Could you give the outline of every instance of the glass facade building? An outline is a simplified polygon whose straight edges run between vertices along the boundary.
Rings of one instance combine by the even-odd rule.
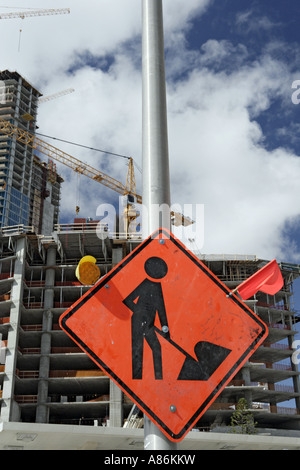
[[[0,227],[23,225],[27,227],[33,227],[33,232],[50,234],[58,220],[60,193],[60,185],[62,180],[56,172],[55,167],[52,162],[45,163],[30,146],[17,139],[16,135],[10,135],[0,132]],[[16,72],[6,71],[0,72],[0,119],[5,120],[22,130],[34,134],[36,129],[38,102],[41,93],[37,90],[23,77]]]

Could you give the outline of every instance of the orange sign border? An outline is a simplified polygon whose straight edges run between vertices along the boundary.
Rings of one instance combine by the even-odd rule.
[[[182,440],[187,433],[222,391],[226,385],[261,344],[267,336],[268,332],[267,326],[262,322],[260,318],[234,294],[229,298],[234,302],[259,325],[261,331],[240,358],[228,372],[211,393],[207,399],[202,403],[194,414],[183,427],[176,436],[161,419],[143,402],[142,398],[138,396],[94,353],[67,325],[67,320],[73,315],[94,295],[101,289],[121,270],[137,256],[146,247],[154,240],[165,237],[170,240],[191,260],[225,293],[229,294],[230,290],[197,258],[171,233],[164,228],[160,228],[144,241],[128,255],[115,267],[67,310],[61,316],[59,320],[60,326],[107,375],[125,392],[162,431],[169,439],[175,442]]]

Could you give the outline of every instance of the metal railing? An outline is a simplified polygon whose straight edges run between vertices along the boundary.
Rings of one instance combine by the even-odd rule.
[[[73,223],[56,224],[54,227],[55,232],[60,233],[75,233],[79,231],[86,232],[96,232],[100,239],[105,238],[114,239],[135,240],[139,241],[143,239],[142,233],[138,232],[137,233],[133,232],[125,233],[127,232],[113,232],[109,231],[106,225],[96,221]]]
[[[19,234],[24,233],[34,233],[34,227],[32,226],[28,226],[21,224],[19,225],[9,226],[5,226],[0,228],[0,234],[7,235]]]

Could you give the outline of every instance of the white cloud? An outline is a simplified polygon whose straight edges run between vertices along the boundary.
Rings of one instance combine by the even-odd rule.
[[[124,2],[117,0],[113,2],[109,0],[89,0],[83,3],[79,0],[72,0],[70,7],[72,13],[65,15],[54,15],[30,18],[2,20],[1,42],[6,44],[6,53],[4,59],[14,67],[19,66],[28,71],[32,77],[48,79],[50,74],[58,69],[65,70],[77,54],[88,51],[92,54],[100,56],[115,49],[120,42],[125,40],[140,31],[139,0],[128,0]],[[11,0],[11,5],[26,5],[30,4],[38,9],[41,8],[40,2],[17,1]],[[57,9],[69,6],[57,0],[49,0],[47,7]],[[20,53],[18,51],[19,31],[20,27],[22,29]]]
[[[239,28],[241,32],[248,34],[250,32],[255,32],[263,30],[267,31],[272,29],[280,25],[280,23],[276,23],[272,21],[266,16],[262,16],[257,14],[254,9],[250,10],[252,9],[237,13],[236,18],[236,24]]]
[[[299,253],[292,250],[284,228],[288,221],[299,217],[300,209],[299,205],[300,189],[298,182],[300,175],[300,159],[283,147],[271,152],[264,149],[264,137],[261,129],[255,120],[262,112],[267,112],[273,99],[281,94],[289,77],[289,73],[281,64],[265,56],[258,61],[245,65],[232,73],[216,72],[200,69],[194,70],[191,75],[173,88],[169,101],[170,117],[170,153],[173,160],[173,173],[180,175],[173,190],[173,198],[177,200],[185,193],[185,202],[205,203],[205,241],[202,251],[206,252],[256,254],[262,257],[288,256],[294,260],[299,259]]]

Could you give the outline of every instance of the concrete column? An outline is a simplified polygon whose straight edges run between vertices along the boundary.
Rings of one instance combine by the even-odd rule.
[[[123,393],[121,389],[110,379],[110,393],[109,416],[109,427],[123,427]]]
[[[110,391],[109,414],[109,426],[114,427],[123,427],[123,393],[121,389],[110,379]],[[112,264],[114,268],[118,263],[122,261],[123,257],[123,244],[113,247],[112,256]]]
[[[38,403],[36,411],[36,422],[41,423],[48,423],[49,411],[47,404],[48,398],[48,382],[50,366],[51,341],[52,319],[52,313],[51,308],[53,307],[54,297],[55,273],[56,257],[56,247],[50,246],[47,251],[47,258],[46,262],[47,268],[45,278],[44,307],[45,309],[43,313],[41,343],[41,353],[39,369],[38,399]]]
[[[249,386],[251,383],[250,369],[246,364],[241,370],[243,381],[244,379],[245,385],[245,386]],[[246,390],[244,393],[245,398],[247,402],[249,408],[253,407],[252,406],[252,395],[253,395],[251,390]]]
[[[124,257],[124,244],[122,243],[113,246],[112,255],[112,267],[114,267],[119,263],[121,262]]]
[[[21,312],[21,307],[23,296],[23,282],[25,265],[26,247],[26,238],[23,237],[16,240],[16,256],[14,268],[14,280],[12,285],[11,294],[12,305],[10,312],[10,327],[8,333],[5,367],[5,374],[3,386],[3,399],[4,401],[1,408],[1,420],[6,422],[11,421],[20,421],[20,411],[18,403],[14,399],[15,373],[16,369],[17,353]]]
[[[294,390],[296,393],[300,393],[300,384],[299,377],[300,376],[296,375],[292,377],[292,378]],[[297,363],[292,360],[292,356],[291,355],[290,361],[292,370],[297,373],[299,372]],[[290,348],[293,349],[293,344],[294,338],[292,335],[288,335],[288,343]],[[293,328],[292,316],[291,314],[286,322],[293,331]],[[299,411],[300,409],[300,398],[296,396],[295,401],[296,407]]]

